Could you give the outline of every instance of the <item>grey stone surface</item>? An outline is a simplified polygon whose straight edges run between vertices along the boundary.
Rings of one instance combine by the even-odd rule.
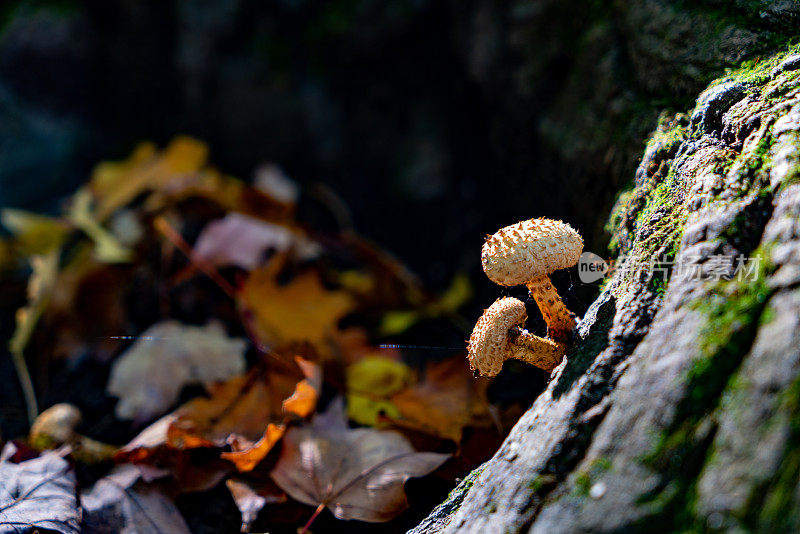
[[[797,485],[800,474],[800,291],[800,187],[798,180],[800,81],[786,65],[787,55],[779,55],[755,69],[736,71],[701,93],[688,121],[677,119],[654,134],[637,172],[636,187],[614,221],[626,259],[581,323],[577,342],[548,385],[470,487],[459,490],[462,501],[457,509],[438,510],[414,532],[509,532],[796,531],[800,522]],[[675,253],[666,288],[656,277],[631,268],[654,257],[670,260]]]

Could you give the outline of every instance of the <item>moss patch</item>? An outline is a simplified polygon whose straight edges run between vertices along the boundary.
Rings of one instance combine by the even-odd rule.
[[[605,458],[598,458],[592,462],[588,468],[577,473],[575,480],[575,485],[572,494],[573,497],[586,497],[590,495],[591,488],[596,480],[609,470],[611,469],[612,465],[611,461]]]
[[[694,506],[696,478],[707,460],[706,454],[713,438],[714,424],[710,416],[719,403],[726,388],[731,387],[731,378],[751,346],[762,320],[767,301],[772,292],[767,283],[767,276],[772,268],[767,262],[768,250],[761,248],[754,253],[760,259],[754,281],[719,281],[711,296],[695,303],[695,309],[701,311],[706,321],[701,330],[701,356],[693,363],[686,376],[686,395],[677,408],[673,424],[661,435],[653,452],[644,458],[645,462],[663,475],[665,482],[658,490],[644,497],[640,503],[650,507],[654,515],[673,519],[672,528],[678,531],[703,529],[702,522],[695,515]]]

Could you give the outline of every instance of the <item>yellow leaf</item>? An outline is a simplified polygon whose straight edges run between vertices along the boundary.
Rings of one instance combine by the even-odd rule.
[[[369,356],[360,360],[346,369],[347,392],[376,397],[387,397],[401,390],[407,386],[411,378],[411,371],[404,363],[381,357]]]
[[[21,355],[31,336],[38,320],[48,303],[56,282],[59,263],[59,250],[54,250],[44,256],[32,256],[31,261],[33,272],[28,282],[28,304],[16,312],[16,328],[9,343],[9,348],[12,353]]]
[[[355,303],[350,295],[343,291],[324,289],[316,271],[307,270],[297,275],[287,285],[280,285],[277,278],[283,263],[275,258],[266,267],[252,271],[242,286],[240,294],[243,305],[254,313],[256,330],[268,344],[279,345],[294,342],[308,342],[315,346],[321,354],[328,354],[330,350],[327,342],[338,329],[337,325],[340,319],[353,309]]]
[[[388,398],[392,395],[406,388],[411,378],[411,370],[401,362],[381,357],[367,356],[347,368],[346,372],[348,417],[361,425],[378,426],[380,417],[400,418],[401,414]]]
[[[68,226],[61,221],[57,219],[21,210],[7,208],[0,211],[0,219],[5,227],[14,234],[17,243],[25,255],[46,254],[62,244],[69,230]]]
[[[410,310],[412,311],[392,311],[388,312],[382,317],[378,333],[382,336],[387,336],[396,335],[404,332],[424,317],[424,311]]]
[[[401,334],[420,321],[427,318],[434,317],[444,314],[454,314],[471,296],[472,291],[466,273],[457,273],[454,277],[450,287],[438,300],[418,309],[410,310],[401,310],[389,311],[383,315],[379,328],[379,334],[383,336],[389,336]]]
[[[381,417],[387,417],[393,419],[399,419],[402,415],[397,408],[391,401],[383,399],[375,399],[360,395],[354,394],[347,394],[347,413],[349,418],[358,424],[373,427],[386,426],[386,424],[381,422]]]
[[[81,187],[75,194],[68,215],[68,219],[91,238],[95,244],[95,257],[100,261],[107,263],[122,263],[130,261],[133,255],[131,251],[122,245],[113,234],[101,226],[92,210],[91,204],[92,200],[90,190]]]
[[[438,308],[444,311],[450,312],[454,312],[466,303],[472,297],[472,290],[470,285],[468,276],[463,272],[459,272],[454,277],[449,288],[441,297],[438,303]]]
[[[164,187],[172,181],[199,170],[205,165],[208,154],[208,148],[204,143],[185,136],[179,136],[174,139],[159,156],[153,143],[144,143],[138,146],[130,157],[123,162],[103,163],[95,169],[89,186],[98,202],[97,211],[97,220],[104,220],[118,209],[128,204],[141,194],[151,190]]]

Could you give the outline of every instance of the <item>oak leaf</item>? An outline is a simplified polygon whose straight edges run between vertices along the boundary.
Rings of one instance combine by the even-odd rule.
[[[377,522],[389,521],[409,506],[403,486],[407,478],[421,476],[436,470],[450,455],[426,452],[416,452],[406,438],[396,432],[365,428],[349,429],[344,414],[344,408],[340,399],[333,402],[324,414],[318,414],[308,426],[290,429],[285,436],[281,455],[271,476],[279,486],[293,498],[305,504],[316,506],[318,511],[327,506],[337,518]]]

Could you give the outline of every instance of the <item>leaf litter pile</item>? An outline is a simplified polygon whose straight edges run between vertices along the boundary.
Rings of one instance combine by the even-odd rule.
[[[0,265],[6,274],[28,272],[27,304],[16,312],[16,328],[8,345],[32,424],[28,435],[5,443],[0,461],[0,532],[149,532],[230,531],[231,508],[242,531],[296,532],[333,531],[345,528],[359,530],[401,531],[425,515],[461,477],[491,456],[520,411],[519,406],[501,409],[487,401],[487,381],[471,376],[463,350],[406,350],[396,341],[422,321],[438,321],[465,338],[464,322],[456,312],[469,296],[469,284],[459,275],[444,295],[430,294],[395,258],[349,229],[316,228],[298,216],[299,187],[271,167],[261,171],[251,184],[223,174],[208,164],[206,145],[189,138],[177,138],[162,150],[143,143],[124,161],[99,164],[88,183],[67,200],[61,217],[50,217],[6,208],[1,220],[10,237],[0,242]],[[425,483],[406,482],[424,476]]]

